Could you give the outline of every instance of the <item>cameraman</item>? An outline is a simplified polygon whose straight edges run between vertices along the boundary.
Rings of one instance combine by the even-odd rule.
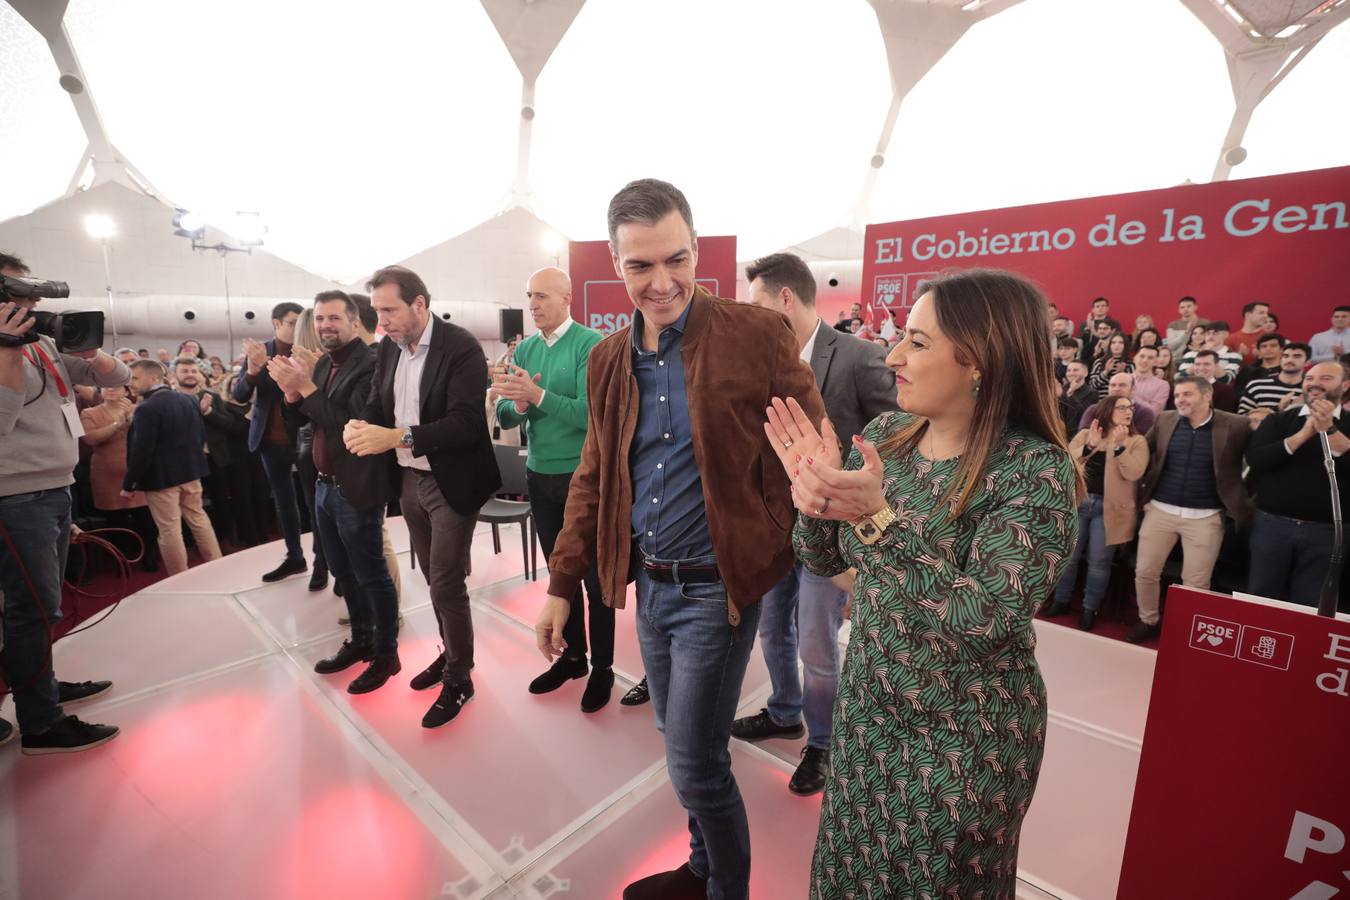
[[[15,699],[24,755],[76,752],[107,742],[119,732],[115,726],[89,724],[64,713],[61,703],[87,698],[111,688],[111,682],[58,684],[52,667],[51,630],[61,618],[62,585],[71,530],[70,484],[78,455],[77,437],[82,434],[72,385],[114,387],[126,384],[131,374],[125,365],[99,350],[73,355],[60,353],[51,339],[42,336],[37,342],[14,346],[0,345],[0,436],[5,450],[0,455],[0,590],[3,594],[3,650],[0,667]],[[36,306],[36,299],[16,298],[0,302],[0,335],[11,338],[23,336],[35,325],[27,313]],[[19,258],[0,253],[0,275],[23,278],[29,270]],[[0,719],[0,744],[12,737],[13,726]]]

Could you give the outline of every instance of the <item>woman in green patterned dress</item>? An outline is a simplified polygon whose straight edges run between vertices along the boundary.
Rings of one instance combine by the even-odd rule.
[[[1081,480],[1065,446],[1056,403],[1046,301],[1035,287],[1012,273],[976,270],[947,275],[927,285],[887,363],[896,373],[900,412],[875,419],[856,440],[845,467],[828,421],[820,437],[796,405],[775,400],[765,427],[791,477],[799,516],[794,535],[797,554],[811,572],[827,576],[856,568],[851,632],[834,715],[834,742],[811,874],[812,898],[1001,898],[1014,896],[1019,830],[1035,789],[1046,731],[1046,696],[1034,655],[1033,614],[1053,587],[1075,542]]]

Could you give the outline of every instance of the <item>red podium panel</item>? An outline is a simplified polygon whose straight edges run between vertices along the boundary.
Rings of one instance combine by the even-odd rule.
[[[607,335],[623,328],[632,321],[633,306],[622,280],[615,274],[608,241],[572,241],[569,246],[569,274],[573,284],[574,315],[584,324]],[[698,237],[697,282],[714,295],[730,299],[735,297],[737,272],[735,236]]]
[[[1118,894],[1121,900],[1168,898],[1293,898],[1299,900],[1350,898],[1350,639],[1350,622],[1175,586],[1169,591]]]

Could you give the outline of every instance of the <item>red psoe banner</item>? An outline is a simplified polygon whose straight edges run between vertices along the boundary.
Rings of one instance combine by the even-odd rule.
[[[1241,306],[1254,299],[1269,302],[1279,319],[1281,333],[1292,340],[1303,340],[1330,327],[1330,310],[1349,301],[1346,290],[1350,275],[1350,166],[1275,176],[1034,205],[868,226],[865,234],[862,306],[908,308],[917,297],[920,283],[942,269],[989,267],[1014,270],[1040,284],[1065,314],[1081,324],[1094,297],[1111,299],[1111,314],[1131,333],[1136,315],[1151,314],[1160,330],[1176,317],[1177,300],[1185,294],[1197,297],[1201,317],[1228,320],[1235,331],[1242,327]]]
[[[633,305],[622,281],[615,272],[608,242],[602,241],[574,241],[569,244],[569,273],[573,288],[573,316],[582,323],[606,335],[625,327],[632,321]],[[737,277],[735,236],[698,237],[697,282],[716,296],[734,299]]]
[[[1120,900],[1167,898],[1269,898],[1313,900],[1350,896],[1350,622],[1239,600],[1227,596],[1175,586],[1169,590],[1118,894]]]

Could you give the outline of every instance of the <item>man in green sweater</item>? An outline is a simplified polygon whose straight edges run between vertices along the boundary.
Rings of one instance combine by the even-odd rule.
[[[546,557],[551,555],[561,528],[572,474],[578,466],[587,431],[586,367],[590,352],[603,336],[570,318],[571,284],[568,275],[558,268],[548,267],[535,272],[528,280],[526,290],[530,312],[538,331],[518,344],[514,354],[514,364],[506,372],[494,372],[493,389],[500,398],[495,411],[503,429],[523,424],[528,436],[527,483],[534,520]],[[590,668],[586,658],[587,639],[581,587],[577,587],[564,635],[567,650],[548,670],[530,683],[529,692],[539,694],[554,691],[570,680],[590,675],[581,703],[582,712],[594,712],[606,706],[613,688],[614,610],[604,602],[594,564],[584,581],[589,610]]]

